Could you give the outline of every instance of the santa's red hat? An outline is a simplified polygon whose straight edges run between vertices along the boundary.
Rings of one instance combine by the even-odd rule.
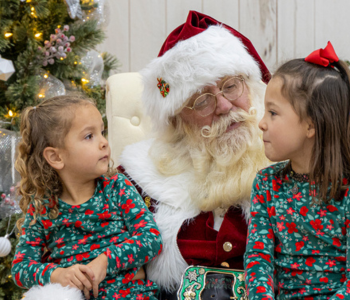
[[[144,88],[142,96],[144,107],[158,129],[164,128],[170,117],[175,115],[192,95],[208,84],[214,84],[218,79],[227,75],[245,75],[251,80],[268,82],[271,75],[250,41],[236,30],[206,15],[194,11],[190,11],[186,22],[178,27],[168,36],[161,49],[158,57],[139,73],[143,76]]]

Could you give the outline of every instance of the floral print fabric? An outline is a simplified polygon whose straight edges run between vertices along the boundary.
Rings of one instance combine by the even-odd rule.
[[[247,291],[251,300],[275,299],[276,292],[276,299],[305,299],[309,300],[342,299],[350,299],[350,278],[349,274],[350,259],[347,255],[349,249],[350,235],[349,225],[350,221],[349,209],[350,205],[348,189],[341,201],[332,200],[327,204],[313,204],[308,182],[298,182],[287,176],[283,179],[276,173],[287,165],[285,161],[261,170],[257,175],[253,184],[251,199],[251,215],[245,260]],[[299,187],[297,193],[292,194],[292,188],[295,184]],[[345,178],[343,183],[347,184]]]
[[[18,286],[29,288],[35,285],[44,285],[50,282],[51,273],[58,267],[66,268],[76,264],[87,264],[103,252],[108,258],[107,277],[100,283],[98,299],[111,299],[128,298],[140,300],[145,299],[157,299],[154,295],[157,290],[156,284],[148,280],[141,280],[131,281],[138,269],[159,254],[162,246],[162,240],[152,214],[147,208],[134,186],[121,174],[117,174],[109,179],[105,177],[98,178],[95,193],[87,202],[73,207],[59,199],[59,215],[55,220],[48,217],[49,207],[45,208],[35,224],[30,226],[35,208],[32,203],[28,210],[22,230],[22,235],[16,249],[12,270],[13,278]],[[51,253],[46,262],[41,262],[44,248],[48,248]]]

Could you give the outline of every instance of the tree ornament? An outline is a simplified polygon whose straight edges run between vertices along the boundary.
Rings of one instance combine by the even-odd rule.
[[[15,71],[15,69],[12,61],[2,58],[0,54],[0,80],[7,81]]]
[[[53,65],[55,61],[54,58],[63,60],[67,55],[66,53],[72,52],[72,48],[70,47],[70,43],[75,41],[75,37],[73,36],[68,37],[63,33],[69,31],[69,26],[65,25],[63,29],[57,28],[55,30],[55,34],[50,34],[50,41],[46,40],[44,43],[44,47],[38,47],[38,51],[41,52],[41,57],[37,58],[42,61],[42,65],[45,67],[49,64]]]
[[[83,0],[82,2],[81,0],[81,5],[83,12],[83,19],[82,17],[83,22],[86,22],[87,20],[94,19],[97,21],[97,25],[101,28],[106,28],[108,25],[110,17],[110,9],[109,4],[107,0]]]
[[[15,188],[13,185],[10,189],[10,194],[6,195],[4,192],[1,196],[2,201],[0,205],[0,219],[3,219],[7,217],[11,217],[13,214],[17,214],[22,212],[19,206],[17,197],[16,196],[15,192]]]
[[[87,76],[86,76],[89,81],[91,87],[93,87],[101,83],[102,76],[104,68],[104,62],[102,56],[97,51],[93,50],[87,52],[85,56],[81,58],[81,62],[84,67],[85,67],[87,74]]]
[[[6,232],[5,237],[0,237],[0,257],[4,257],[8,255],[11,251],[11,243],[9,240],[9,238],[13,232],[16,227],[16,224],[10,233],[8,234],[9,227],[11,222],[11,216],[10,214],[8,224]]]
[[[4,236],[6,237],[0,237],[0,257],[4,257],[8,255],[11,251],[11,243],[8,238],[9,238],[9,235]]]
[[[57,96],[65,95],[66,93],[65,87],[63,83],[58,79],[52,75],[45,72],[46,71],[41,71],[40,75],[39,87],[39,91],[37,95],[37,100],[42,100],[50,98]]]
[[[80,0],[65,0],[66,5],[68,6],[68,10],[69,16],[73,19],[77,18],[82,19],[82,12],[80,4]]]
[[[15,167],[16,149],[21,139],[20,135],[14,131],[12,131],[0,128],[0,171],[1,169],[0,176],[0,190],[8,194],[11,190],[11,186],[15,185],[20,179],[19,173],[16,171]],[[4,212],[4,208],[2,207],[3,203],[0,203],[0,220]]]

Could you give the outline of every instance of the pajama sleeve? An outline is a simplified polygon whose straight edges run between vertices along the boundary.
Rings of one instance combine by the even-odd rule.
[[[346,239],[347,243],[346,248],[346,268],[345,272],[346,276],[346,280],[343,284],[341,288],[336,291],[335,291],[334,295],[330,298],[330,300],[341,299],[350,299],[350,257],[349,253],[350,247],[350,215],[349,211],[350,207],[350,199],[349,190],[348,190],[345,197],[346,201],[346,220],[345,224],[346,228]]]
[[[12,263],[12,276],[15,282],[19,287],[30,288],[35,285],[44,285],[50,282],[51,273],[59,266],[52,263],[41,263],[44,248],[46,247],[44,229],[43,223],[37,219],[36,224],[30,225],[33,219],[34,208],[33,204],[30,204],[22,229],[22,233],[18,245],[17,245],[14,259]]]
[[[269,191],[264,191],[259,179],[260,175],[258,175],[254,180],[251,197],[251,217],[248,228],[248,233],[247,246],[244,258],[245,262],[246,282],[247,292],[250,300],[270,299],[274,299],[273,277],[274,271],[274,267],[273,263],[274,259],[274,235],[269,215],[273,213],[274,206],[271,206],[271,199]]]
[[[108,260],[107,274],[115,274],[122,270],[140,267],[148,262],[160,254],[162,247],[162,240],[159,231],[152,214],[148,209],[139,193],[136,189],[124,175],[119,174],[112,178],[115,182],[111,182],[113,190],[111,200],[116,202],[118,206],[125,223],[125,229],[130,233],[130,238],[113,245],[109,246],[105,252],[107,256]]]

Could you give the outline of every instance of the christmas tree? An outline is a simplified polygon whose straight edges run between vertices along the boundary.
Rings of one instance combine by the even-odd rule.
[[[7,299],[20,299],[23,291],[14,284],[11,277],[11,265],[17,240],[15,235],[16,231],[12,231],[19,216],[11,206],[13,201],[12,197],[8,198],[9,191],[4,188],[4,181],[1,177],[8,165],[13,165],[13,155],[9,158],[5,158],[11,140],[17,142],[18,136],[9,136],[18,131],[21,112],[25,107],[35,105],[45,99],[53,96],[72,93],[79,93],[94,99],[101,114],[105,115],[105,91],[103,81],[109,76],[109,72],[118,67],[118,59],[107,53],[100,54],[93,49],[105,39],[103,28],[104,12],[103,8],[105,0],[0,0],[0,156],[0,166],[1,170],[0,179],[0,239],[0,247],[6,234],[10,234],[11,252],[2,258],[0,249],[0,300]],[[3,214],[9,208],[10,214]]]
[[[18,130],[20,114],[25,107],[34,105],[46,98],[74,91],[81,93],[95,99],[97,106],[103,115],[105,106],[104,91],[103,87],[95,78],[89,79],[94,74],[89,74],[88,65],[91,61],[91,57],[86,58],[84,65],[84,58],[89,50],[93,49],[104,40],[105,36],[104,32],[100,25],[103,12],[99,6],[103,5],[104,0],[0,0],[0,119],[2,127],[14,130]],[[107,77],[110,70],[117,68],[117,60],[105,52],[100,59],[103,59],[101,73],[104,67],[103,79]],[[15,70],[10,70],[12,62]]]

